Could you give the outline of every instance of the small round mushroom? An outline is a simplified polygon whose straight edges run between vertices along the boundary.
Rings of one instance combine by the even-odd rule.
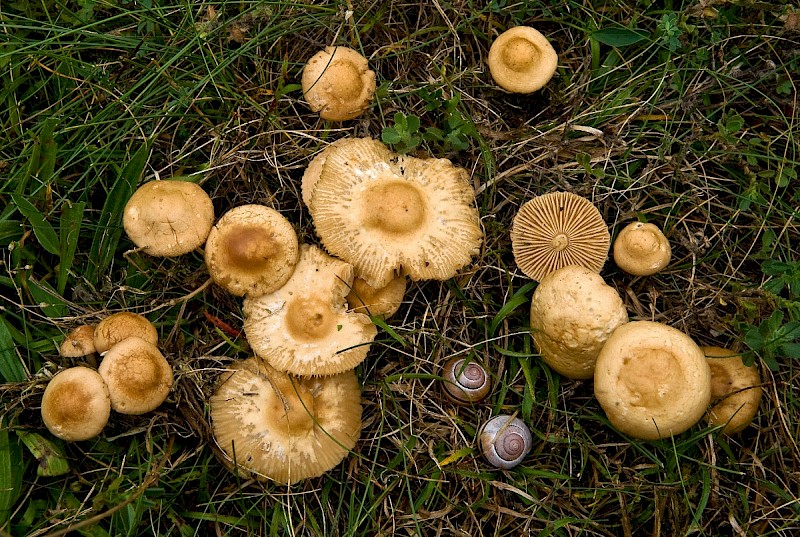
[[[154,325],[142,315],[130,312],[117,312],[100,321],[94,330],[94,344],[98,353],[104,353],[117,343],[133,336],[138,337],[154,345],[158,343],[158,333]]]
[[[94,337],[95,325],[84,324],[77,327],[69,332],[59,348],[59,353],[62,357],[71,358],[83,357],[92,354],[96,352]]]
[[[743,361],[741,355],[731,350],[714,346],[701,347],[706,357],[711,373],[711,392],[712,408],[706,413],[706,419],[711,426],[723,426],[722,433],[732,435],[741,431],[750,424],[758,411],[762,394],[761,379],[756,365],[746,366]]]
[[[363,279],[359,277],[354,278],[353,284],[346,298],[349,306],[352,311],[387,319],[396,313],[402,304],[406,289],[406,277],[402,276],[392,280],[385,286],[377,289],[372,287]]]
[[[48,430],[55,436],[66,441],[81,441],[96,437],[109,421],[111,406],[109,392],[104,381],[97,371],[86,367],[79,366],[63,370],[54,376],[47,385],[42,398],[41,411],[43,421]]]
[[[369,67],[367,59],[357,51],[343,46],[327,47],[313,56],[304,67],[301,79],[302,90],[309,107],[323,119],[334,121],[343,121],[353,119],[361,115],[369,105],[376,89],[375,74]]]
[[[298,239],[292,224],[276,210],[263,205],[249,204],[231,209],[222,216],[210,232],[205,248],[205,260],[208,271],[214,282],[236,296],[257,296],[275,291],[287,281],[293,272],[298,259]]]
[[[622,269],[630,274],[640,276],[652,275],[660,271],[668,265],[671,258],[671,248],[669,242],[660,229],[652,223],[634,222],[622,229],[614,242],[613,251],[614,262]]]
[[[124,229],[133,243],[150,255],[171,257],[185,254],[204,244],[214,222],[214,211],[212,202],[208,194],[195,183],[177,180],[158,180],[146,183],[137,189],[128,201],[124,209],[123,218]]]
[[[649,440],[664,438],[684,432],[700,420],[706,412],[711,396],[711,373],[702,350],[689,336],[667,325],[649,321],[634,321],[619,327],[610,336],[597,357],[594,384],[596,398],[606,413],[611,423],[621,432],[635,438]]]
[[[494,417],[484,424],[479,433],[479,441],[482,452],[487,460],[495,467],[505,469],[510,469],[520,464],[532,448],[532,435],[529,428],[521,419],[505,415],[500,415]]]
[[[490,375],[482,365],[474,361],[456,357],[447,361],[442,369],[442,376],[445,395],[451,400],[457,403],[473,403],[481,401],[491,392],[492,380]]]
[[[558,63],[558,55],[545,36],[535,29],[527,26],[517,26],[506,31],[499,35],[491,45],[487,61],[492,77],[497,84],[508,91],[523,94],[531,93],[540,89],[547,84],[554,74]]]

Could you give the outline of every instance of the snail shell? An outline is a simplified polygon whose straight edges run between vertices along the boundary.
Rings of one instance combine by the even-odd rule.
[[[445,363],[442,373],[444,381],[445,394],[456,402],[465,403],[476,402],[483,399],[489,394],[491,387],[491,377],[481,365],[475,362],[469,362],[464,358],[454,358]]]
[[[530,451],[532,447],[532,436],[530,430],[521,419],[505,415],[501,415],[493,418],[484,424],[479,433],[479,440],[482,451],[487,460],[495,467],[505,469],[513,468],[521,462]]]

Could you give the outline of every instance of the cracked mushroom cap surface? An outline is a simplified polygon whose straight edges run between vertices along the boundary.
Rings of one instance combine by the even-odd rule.
[[[495,82],[500,86],[510,92],[526,94],[539,90],[549,82],[556,70],[558,62],[558,55],[546,37],[536,29],[525,26],[517,26],[502,33],[492,43],[487,60],[491,75]]]
[[[652,275],[662,270],[669,264],[671,257],[671,248],[669,242],[659,227],[651,223],[634,222],[622,229],[615,240],[613,247],[613,257],[615,262],[621,269],[630,274],[640,276]]]
[[[269,207],[255,204],[248,204],[231,209],[222,216],[210,232],[205,248],[205,260],[208,271],[214,282],[236,296],[250,295],[257,296],[274,291],[282,286],[290,277],[298,260],[299,248],[297,235],[291,223],[277,211]]]
[[[470,263],[481,247],[483,236],[475,203],[475,193],[468,179],[468,173],[445,159],[422,159],[394,154],[376,139],[360,138],[330,148],[312,197],[311,212],[317,233],[326,249],[332,254],[354,265],[357,274],[374,288],[384,287],[396,277],[406,274],[414,280],[445,280],[455,276],[458,270]]]
[[[226,467],[244,476],[253,475],[261,480],[270,479],[280,483],[291,484],[306,478],[316,477],[331,469],[344,459],[357,442],[361,427],[361,388],[353,370],[332,376],[301,379],[279,372],[258,358],[252,358],[232,364],[230,371],[223,374],[218,388],[210,400],[211,418],[215,441],[226,454]]]
[[[73,358],[86,356],[96,352],[94,337],[95,325],[84,324],[77,327],[69,332],[62,343],[59,349],[59,354],[64,357],[69,357]]]
[[[607,259],[610,243],[610,232],[598,209],[587,199],[569,192],[554,192],[535,197],[523,204],[514,218],[511,231],[512,250],[516,264],[525,275],[540,282],[547,274],[564,266],[573,265],[583,266],[599,273]]]
[[[669,437],[686,431],[704,416],[711,398],[711,373],[703,351],[688,335],[667,325],[650,321],[633,321],[620,327],[612,333],[598,355],[594,380],[595,395],[610,421],[620,432],[645,441]]]
[[[617,291],[605,283],[599,274],[584,267],[572,265],[557,270],[544,277],[537,287],[532,297],[530,314],[531,320],[532,338],[541,357],[552,369],[569,378],[578,379],[587,379],[593,376],[599,352],[613,332],[628,321],[627,311]]]
[[[117,312],[106,317],[97,324],[94,330],[94,344],[97,352],[104,353],[117,343],[129,337],[138,337],[154,345],[158,343],[158,332],[154,325],[144,316],[131,312]]]
[[[705,416],[710,426],[724,426],[722,430],[724,434],[730,435],[740,432],[750,424],[757,413],[762,395],[761,378],[756,365],[749,366],[745,365],[740,354],[728,349],[712,346],[701,347],[706,357],[711,373],[711,393],[712,407]]]
[[[199,186],[192,182],[176,180],[155,180],[144,184],[135,191],[125,206],[123,216],[123,226],[128,236],[137,247],[142,248],[148,255],[171,257],[185,254],[204,244],[214,222],[214,208],[209,195]]]
[[[375,73],[369,69],[368,60],[356,50],[343,46],[329,47],[316,53],[307,63],[302,72],[301,83],[304,96],[312,111],[318,112],[322,119],[334,121],[343,121],[356,118],[364,112],[371,102],[376,88]]]
[[[97,371],[81,366],[62,370],[52,378],[45,389],[42,399],[41,412],[44,424],[53,435],[65,441],[81,441],[98,436],[109,420],[111,408],[109,392],[104,381]]]
[[[300,259],[292,275],[285,285],[274,292],[256,297],[247,297],[244,301],[244,328],[247,340],[256,354],[278,370],[298,375],[332,375],[354,368],[363,361],[377,332],[376,328],[367,315],[348,311],[346,298],[353,280],[353,266],[330,256],[315,246],[305,244],[300,246]]]

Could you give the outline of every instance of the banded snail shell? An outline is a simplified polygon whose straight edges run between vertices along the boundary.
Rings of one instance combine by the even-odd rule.
[[[479,440],[482,452],[487,460],[496,468],[509,469],[518,465],[532,449],[532,435],[526,424],[520,419],[505,415],[501,415],[493,418],[484,424],[479,433]]]
[[[489,394],[491,387],[491,377],[481,365],[473,361],[467,362],[466,358],[454,358],[445,363],[442,373],[444,381],[445,394],[456,402],[463,403],[477,402],[483,399]]]

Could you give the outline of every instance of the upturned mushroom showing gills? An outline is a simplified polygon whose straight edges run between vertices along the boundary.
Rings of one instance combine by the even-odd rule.
[[[221,376],[220,385],[210,400],[211,418],[215,441],[226,454],[225,464],[233,471],[244,476],[251,475],[262,480],[269,479],[282,483],[291,484],[306,478],[320,476],[340,463],[355,445],[360,433],[361,423],[361,388],[353,370],[329,377],[299,379],[277,371],[261,360],[251,358],[232,364],[229,371]]]
[[[93,369],[79,366],[63,370],[54,376],[48,384],[42,397],[41,412],[43,421],[48,430],[55,436],[66,441],[78,441],[90,439],[98,435],[107,423],[110,416],[111,406],[108,390],[101,376]]]
[[[671,258],[671,248],[669,242],[658,226],[651,223],[634,222],[622,229],[614,242],[613,251],[614,261],[621,269],[630,274],[640,276],[652,275],[662,270],[668,265]]]
[[[475,193],[468,180],[468,173],[445,159],[422,159],[394,154],[378,141],[364,138],[351,140],[328,149],[324,166],[314,189],[310,211],[318,234],[325,248],[332,254],[354,265],[357,274],[374,288],[384,287],[394,278],[406,274],[413,280],[444,280],[452,277],[478,253],[483,237],[475,201]]]
[[[327,255],[317,247],[305,244],[300,247],[300,259],[290,279],[277,291],[256,297],[249,297],[244,300],[244,328],[247,339],[256,355],[277,369],[297,375],[333,375],[353,368],[363,361],[378,330],[367,315],[348,311],[345,298],[353,281],[353,268],[350,264]]]
[[[375,74],[369,67],[367,59],[358,52],[348,47],[327,47],[313,56],[304,68],[301,79],[302,90],[309,107],[323,119],[334,121],[342,121],[357,118],[369,105],[376,89]]]
[[[748,366],[744,364],[741,355],[731,350],[719,347],[708,346],[702,348],[708,362],[711,373],[711,390],[712,408],[706,413],[706,419],[711,426],[723,426],[722,433],[730,435],[740,432],[750,424],[757,413],[762,395],[761,380],[758,370],[755,365]]]
[[[517,26],[504,32],[492,43],[487,61],[492,77],[498,85],[510,92],[526,94],[539,90],[549,82],[556,70],[558,62],[558,57],[556,52],[545,36],[535,29],[527,26]]]

